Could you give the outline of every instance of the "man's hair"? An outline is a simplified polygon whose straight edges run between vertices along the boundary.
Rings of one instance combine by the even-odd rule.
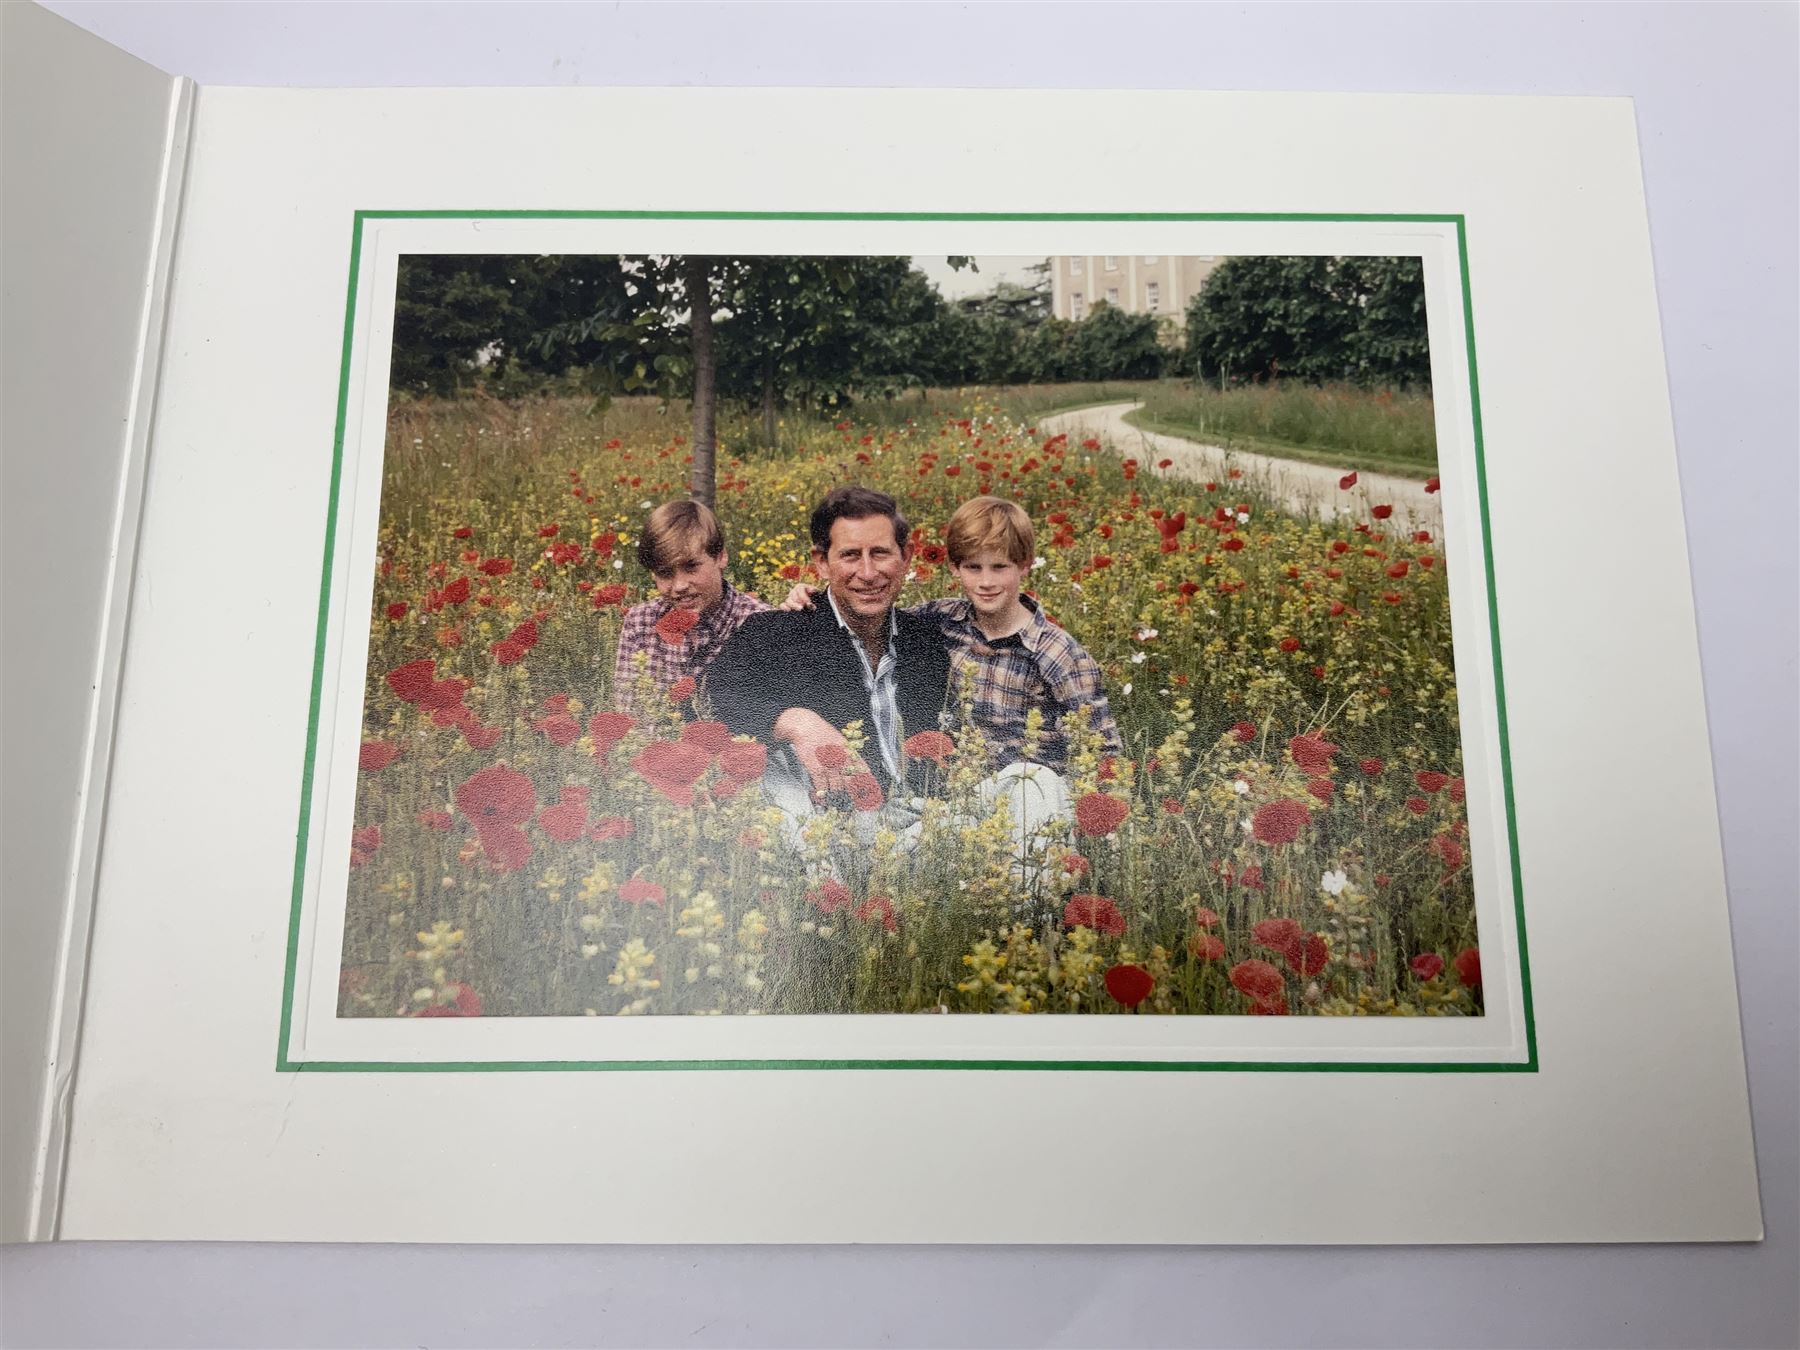
[[[811,542],[819,553],[828,553],[832,526],[840,519],[859,520],[882,515],[892,522],[896,545],[904,550],[910,533],[910,527],[893,497],[872,488],[851,485],[834,488],[821,500],[812,513],[809,526]]]
[[[655,572],[658,567],[672,566],[681,559],[701,552],[716,559],[724,552],[725,542],[722,528],[714,513],[701,502],[685,499],[660,505],[649,515],[637,544],[637,559],[647,571]]]
[[[1028,514],[1016,504],[994,496],[980,496],[967,501],[954,512],[945,528],[945,542],[950,561],[954,567],[982,552],[996,551],[1023,568],[1029,568],[1034,556],[1034,532]]]

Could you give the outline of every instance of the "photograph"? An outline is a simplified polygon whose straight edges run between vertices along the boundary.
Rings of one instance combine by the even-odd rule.
[[[1419,256],[1246,255],[912,256],[407,252],[397,260],[373,578],[367,642],[336,1009],[339,1019],[946,1013],[1482,1018],[1484,1004],[1423,265]]]

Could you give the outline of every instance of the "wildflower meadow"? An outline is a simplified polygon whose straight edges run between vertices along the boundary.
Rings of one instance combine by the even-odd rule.
[[[731,737],[683,685],[661,694],[643,677],[634,718],[614,709],[613,658],[624,608],[655,594],[632,549],[646,511],[686,492],[686,423],[651,400],[403,401],[390,415],[340,989],[342,1016],[396,1016],[981,1012],[1252,1015],[1480,1015],[1483,1006],[1442,542],[1383,504],[1329,522],[1279,513],[1251,470],[1227,468],[1215,482],[1171,476],[1170,465],[1038,427],[1050,401],[997,390],[880,404],[830,420],[783,423],[775,447],[754,446],[750,428],[722,428],[717,495],[735,584],[775,604],[810,573],[806,516],[826,489],[854,480],[894,494],[916,530],[905,604],[956,592],[940,531],[958,503],[985,492],[1019,501],[1038,529],[1028,591],[1100,661],[1127,753],[1104,757],[1079,715],[1069,728],[1075,820],[1039,854],[1027,883],[1008,852],[1008,820],[971,806],[982,767],[973,728],[913,729],[906,753],[933,761],[943,783],[911,853],[880,832],[848,870],[821,865],[857,828],[853,807],[819,816],[797,856],[758,786],[769,747]]]

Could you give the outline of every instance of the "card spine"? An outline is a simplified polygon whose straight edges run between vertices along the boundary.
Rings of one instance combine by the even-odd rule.
[[[84,775],[78,802],[46,1052],[47,1072],[34,1155],[27,1237],[34,1242],[59,1237],[93,924],[118,708],[143,508],[144,489],[162,373],[167,314],[195,114],[197,86],[187,77],[172,77],[154,233],[148,253],[144,304],[138,315],[137,353],[124,436],[124,453],[110,529],[108,578],[88,721]]]

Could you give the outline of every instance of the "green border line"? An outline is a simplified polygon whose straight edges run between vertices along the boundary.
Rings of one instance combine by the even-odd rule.
[[[354,213],[320,595],[276,1063],[277,1072],[497,1072],[850,1070],[1103,1072],[1484,1073],[1536,1072],[1539,1066],[1500,643],[1465,217],[1461,214],[1324,213],[956,213],[591,210],[359,210]],[[365,221],[390,219],[818,221],[1061,222],[1222,222],[1423,223],[1455,225],[1468,367],[1477,496],[1489,616],[1502,779],[1528,1057],[1520,1062],[1049,1060],[967,1059],[861,1059],[513,1061],[291,1061],[288,1056],[313,789],[352,353]]]

